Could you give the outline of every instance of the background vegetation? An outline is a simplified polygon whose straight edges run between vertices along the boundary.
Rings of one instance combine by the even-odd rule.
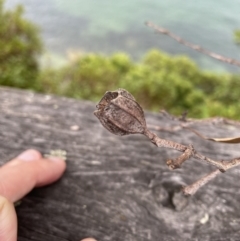
[[[240,30],[238,29],[239,30],[235,30],[234,34],[235,42],[238,44],[240,44]]]
[[[8,11],[4,10],[3,5],[3,0],[0,0],[0,85],[11,86],[32,89],[39,92],[46,93],[50,93],[72,97],[97,101],[101,98],[105,91],[120,88],[124,88],[131,92],[142,105],[144,108],[157,111],[163,108],[174,114],[180,114],[187,109],[189,116],[196,117],[223,116],[231,118],[239,119],[240,102],[238,101],[240,94],[240,75],[226,74],[219,74],[203,71],[190,59],[184,56],[171,56],[158,50],[153,50],[147,53],[143,59],[137,63],[132,61],[125,53],[117,53],[109,57],[96,54],[90,54],[80,57],[59,69],[40,69],[37,61],[42,52],[42,46],[37,27],[23,18],[23,11],[21,7]]]
[[[19,6],[13,11],[5,11],[3,7],[4,0],[0,0],[0,84],[2,85],[13,86],[23,88],[30,88],[34,87],[34,82],[39,72],[38,63],[37,58],[41,52],[42,47],[40,39],[38,34],[38,30],[36,26],[28,21],[25,20],[22,16],[23,12],[23,8]]]

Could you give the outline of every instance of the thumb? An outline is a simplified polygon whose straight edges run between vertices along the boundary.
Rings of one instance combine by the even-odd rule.
[[[5,241],[16,241],[17,239],[17,219],[15,209],[13,204],[4,197],[0,196],[0,240]]]

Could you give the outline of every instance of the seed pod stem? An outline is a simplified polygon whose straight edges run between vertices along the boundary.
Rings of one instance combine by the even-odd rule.
[[[183,153],[176,158],[167,161],[167,165],[172,169],[180,168],[182,164],[191,157],[202,161],[212,165],[219,169],[200,179],[196,182],[184,188],[183,192],[188,195],[193,195],[200,187],[204,185],[215,177],[219,174],[224,172],[229,169],[240,165],[240,158],[236,158],[229,161],[219,161],[213,160],[197,152],[192,145],[188,146],[183,145],[179,143],[159,138],[155,133],[153,133],[147,129],[144,113],[141,107],[130,93],[123,89],[118,89],[118,90],[109,92],[107,91],[97,106],[97,109],[94,113],[99,120],[105,128],[114,134],[119,135],[139,134],[143,134],[154,144],[159,147],[161,147],[173,149]]]

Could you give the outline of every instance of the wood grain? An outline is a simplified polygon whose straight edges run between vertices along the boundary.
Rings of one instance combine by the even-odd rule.
[[[220,175],[210,183],[199,190],[195,196],[190,198],[185,198],[178,191],[182,185],[191,183],[215,169],[192,159],[188,160],[180,170],[169,171],[164,161],[179,154],[173,151],[155,147],[144,136],[136,135],[121,137],[112,135],[105,130],[93,114],[96,105],[91,102],[37,94],[31,92],[5,88],[0,88],[0,163],[3,164],[27,148],[34,148],[44,153],[48,153],[54,149],[62,149],[67,151],[67,170],[61,180],[52,185],[34,190],[22,200],[21,204],[16,208],[19,222],[19,241],[76,241],[89,236],[93,237],[100,241],[145,241],[149,240],[160,241],[196,240],[213,241],[239,240],[240,234],[240,170],[237,168]],[[198,151],[217,160],[226,160],[240,156],[239,144],[233,145],[208,142],[185,130],[181,130],[173,132],[156,132],[160,137],[178,142],[186,145],[193,144]],[[215,125],[208,123],[194,126],[198,130],[205,135],[214,137],[235,136],[240,134],[240,128],[228,125]],[[165,127],[176,125],[176,121],[171,121],[158,114],[147,113],[146,117],[148,125],[157,125]]]

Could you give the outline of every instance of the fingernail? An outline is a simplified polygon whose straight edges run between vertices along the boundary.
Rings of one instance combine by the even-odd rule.
[[[30,149],[31,150],[27,150],[22,153],[19,155],[18,156],[16,159],[26,161],[32,161],[39,160],[41,158],[41,154],[38,151]]]

